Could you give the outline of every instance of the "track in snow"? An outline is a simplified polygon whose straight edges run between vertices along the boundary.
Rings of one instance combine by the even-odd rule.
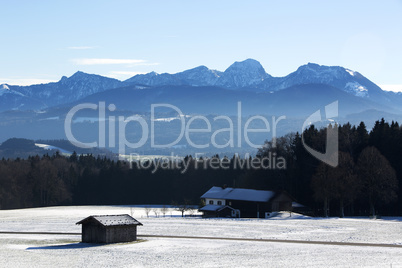
[[[305,244],[333,245],[344,246],[354,246],[375,247],[402,248],[402,245],[398,244],[369,243],[347,242],[323,241],[294,240],[274,239],[267,239],[245,238],[216,237],[194,236],[182,236],[160,235],[148,235],[137,235],[137,237],[144,238],[148,237],[157,238],[183,239],[191,239],[214,240],[223,240],[238,241],[261,242],[288,243]],[[28,234],[51,235],[81,235],[81,233],[75,233],[53,232],[20,232],[4,231],[0,231],[0,234]]]

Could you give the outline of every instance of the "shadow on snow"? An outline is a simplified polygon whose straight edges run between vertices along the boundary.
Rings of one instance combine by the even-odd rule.
[[[42,246],[38,247],[28,247],[27,250],[50,249],[78,249],[94,247],[103,246],[107,244],[101,244],[87,243],[83,243],[79,242],[77,243],[73,243],[61,245]]]

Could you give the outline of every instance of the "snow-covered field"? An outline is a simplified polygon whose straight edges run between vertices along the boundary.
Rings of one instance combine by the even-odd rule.
[[[140,238],[145,241],[131,243],[104,245],[81,244],[79,235],[0,234],[0,267],[183,267],[337,267],[402,267],[402,248],[281,243],[274,242],[164,238]],[[198,217],[180,218],[180,212],[169,210],[165,218],[159,211],[157,218],[152,208],[147,219],[144,207],[116,206],[81,206],[79,207],[55,207],[0,211],[0,231],[59,232],[80,232],[80,226],[74,224],[89,215],[120,214],[130,214],[145,225],[138,228],[138,235],[165,235],[271,239],[283,239],[313,241],[327,241],[392,244],[402,245],[402,218],[385,218],[377,221],[365,218],[328,219],[304,217],[296,214],[282,213],[271,219],[202,219]]]

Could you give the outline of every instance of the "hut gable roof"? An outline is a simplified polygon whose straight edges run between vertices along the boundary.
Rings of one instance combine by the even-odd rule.
[[[96,222],[106,227],[107,226],[115,226],[136,225],[141,225],[142,227],[142,223],[141,223],[129,215],[127,214],[124,214],[120,215],[93,215],[86,218],[76,223],[77,224],[83,224],[91,222]]]
[[[230,200],[253,201],[254,202],[267,202],[275,196],[275,192],[271,191],[256,190],[252,189],[234,188],[229,188],[231,187],[226,188],[218,187],[214,186],[203,195],[200,197],[203,198],[221,199]]]

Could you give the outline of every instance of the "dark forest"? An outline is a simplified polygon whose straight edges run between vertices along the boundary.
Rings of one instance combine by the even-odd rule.
[[[71,154],[68,158],[59,154],[5,159],[0,160],[0,209],[7,209],[62,205],[108,205],[141,204],[167,204],[188,202],[199,204],[201,195],[213,186],[226,186],[265,190],[286,191],[298,202],[308,207],[318,216],[385,215],[401,215],[402,207],[402,191],[399,187],[402,176],[402,127],[396,122],[388,123],[383,119],[376,122],[370,132],[362,121],[357,127],[349,124],[330,126],[338,129],[339,137],[339,145],[338,166],[334,168],[321,162],[308,153],[303,146],[301,134],[293,133],[276,139],[276,147],[272,141],[266,141],[254,158],[242,158],[238,156],[218,157],[193,159],[190,155],[182,160],[190,164],[187,169],[183,167],[159,169],[153,173],[155,162],[146,163],[150,168],[142,168],[139,164],[113,160],[100,156]],[[303,138],[311,146],[324,153],[327,128],[319,129],[312,126],[304,131]],[[244,168],[254,159],[280,157],[285,160],[286,168]]]

